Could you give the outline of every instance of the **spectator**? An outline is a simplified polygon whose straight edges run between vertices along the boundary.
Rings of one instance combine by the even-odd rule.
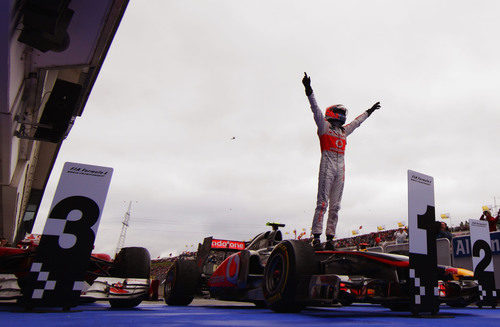
[[[496,226],[499,220],[500,214],[500,209],[499,212],[498,212],[496,217],[495,217],[492,216],[489,210],[484,210],[482,216],[481,214],[480,220],[485,220],[488,222],[489,226],[489,230],[490,232],[494,232],[497,231],[497,226]]]
[[[368,246],[368,244],[366,243],[361,243],[357,245],[357,250],[360,251],[366,251]]]
[[[436,224],[437,233],[436,235],[436,239],[445,238],[447,238],[450,242],[451,244],[452,240],[452,235],[448,228],[447,224],[446,223],[437,221]]]
[[[403,228],[399,228],[394,234],[394,237],[396,241],[396,244],[406,243],[407,241],[408,234],[405,232]]]

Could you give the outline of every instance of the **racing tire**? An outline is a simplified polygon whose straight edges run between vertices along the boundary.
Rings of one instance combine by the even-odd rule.
[[[463,280],[458,283],[448,284],[451,286],[456,287],[452,295],[456,298],[449,301],[445,302],[449,307],[458,308],[464,308],[473,303],[479,300],[479,289],[477,283],[473,281],[469,280]]]
[[[147,249],[140,247],[127,247],[121,249],[114,261],[112,269],[110,271],[111,277],[128,278],[132,278],[149,279],[150,277],[151,261],[149,252]],[[141,303],[143,299],[141,296],[140,298],[130,299],[117,299],[109,301],[112,308],[131,308],[135,307]]]
[[[189,260],[177,260],[170,268],[167,272],[164,284],[164,299],[166,304],[172,306],[187,306],[192,302],[197,291],[201,276],[199,269],[195,261]]]
[[[305,307],[305,303],[297,299],[299,284],[303,276],[312,275],[318,272],[319,263],[315,259],[315,253],[313,247],[309,244],[303,241],[291,240],[287,240],[279,243],[273,250],[267,262],[264,273],[263,288],[263,292],[266,303],[269,308],[276,312],[299,312]]]

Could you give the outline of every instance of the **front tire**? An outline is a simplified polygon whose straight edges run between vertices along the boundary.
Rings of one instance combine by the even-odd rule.
[[[122,248],[114,260],[113,266],[110,272],[113,277],[126,278],[131,278],[150,279],[150,272],[151,262],[150,255],[147,249],[140,247],[128,247],[126,248]],[[128,299],[117,299],[109,301],[112,308],[134,308],[142,302],[143,298],[142,298]]]
[[[299,283],[304,276],[315,274],[318,269],[318,265],[315,259],[315,253],[313,248],[306,242],[294,240],[289,240],[279,243],[273,250],[267,262],[264,273],[263,289],[264,297],[269,308],[276,312],[300,312],[306,305],[297,298],[299,287]]]
[[[187,306],[192,302],[196,293],[201,278],[201,274],[195,261],[189,260],[177,260],[170,268],[167,272],[166,278],[164,284],[164,299],[166,304],[172,306]]]

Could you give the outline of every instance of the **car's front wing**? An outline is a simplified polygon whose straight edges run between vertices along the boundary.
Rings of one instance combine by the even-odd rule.
[[[8,300],[15,299],[21,297],[22,293],[17,281],[17,277],[13,274],[0,274],[0,300]]]
[[[120,278],[112,277],[98,277],[89,288],[82,292],[81,297],[85,299],[105,300],[124,299],[131,299],[148,296],[150,283],[149,279]]]

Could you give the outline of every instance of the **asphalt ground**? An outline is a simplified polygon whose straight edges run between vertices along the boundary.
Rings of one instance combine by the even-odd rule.
[[[279,314],[266,309],[256,308],[253,304],[197,299],[188,307],[175,307],[167,306],[162,302],[144,302],[136,308],[125,310],[111,309],[107,303],[102,302],[83,305],[73,308],[70,312],[65,312],[58,308],[39,309],[29,312],[14,303],[5,304],[0,306],[0,327],[23,326],[135,326],[272,326],[341,326],[444,326],[451,327],[468,326],[498,326],[500,322],[500,309],[470,307],[459,309],[442,306],[440,312],[437,316],[425,316],[415,317],[410,314],[402,312],[392,312],[388,309],[375,305],[365,305],[357,304],[347,307],[321,308],[308,308],[297,314]]]

